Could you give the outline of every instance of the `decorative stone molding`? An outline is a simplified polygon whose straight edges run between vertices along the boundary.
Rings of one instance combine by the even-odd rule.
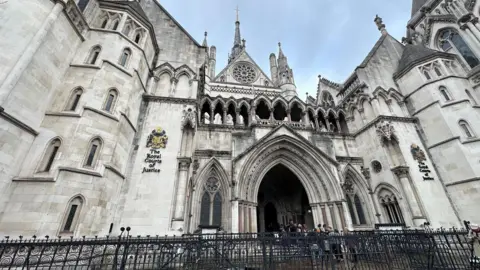
[[[394,174],[400,178],[403,177],[407,177],[409,173],[409,167],[407,166],[398,166],[391,169],[391,170]]]
[[[192,159],[189,157],[179,157],[177,159],[179,163],[179,169],[180,171],[184,171],[189,169],[191,162],[192,164]]]
[[[170,103],[177,104],[185,104],[196,105],[197,101],[196,99],[180,98],[172,97],[168,97],[149,95],[143,95],[143,100],[145,101]]]
[[[34,136],[36,136],[40,133],[25,123],[13,116],[5,112],[4,108],[0,106],[0,117],[4,118],[7,121],[24,130]]]
[[[196,111],[191,108],[189,108],[184,110],[183,109],[182,122],[181,126],[183,130],[187,125],[190,125],[194,130],[196,127],[196,119],[197,119],[196,115]]]
[[[209,157],[207,158],[214,157],[218,157],[216,158],[223,157],[231,157],[231,151],[227,151],[209,150],[197,150],[194,152],[194,156],[197,157]]]
[[[394,128],[390,121],[383,121],[376,125],[375,124],[377,134],[382,142],[386,141],[390,141],[395,138],[395,133]]]
[[[361,171],[362,175],[366,178],[365,179],[369,180],[371,177],[370,168],[361,166]]]
[[[345,192],[345,193],[349,194],[353,194],[355,193],[354,184],[350,177],[347,176],[344,183],[342,184],[342,188]]]

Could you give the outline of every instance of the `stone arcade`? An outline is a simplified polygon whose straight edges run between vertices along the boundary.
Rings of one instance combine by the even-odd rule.
[[[372,229],[377,223],[404,224],[416,228],[428,221],[434,227],[460,226],[462,220],[477,220],[480,197],[480,89],[480,27],[478,23],[480,0],[413,0],[411,18],[407,23],[406,37],[400,42],[392,37],[379,15],[373,20],[379,31],[379,39],[364,60],[342,84],[319,76],[316,93],[303,99],[298,96],[294,73],[285,53],[295,49],[278,46],[278,52],[269,56],[270,70],[267,75],[255,62],[241,36],[239,17],[232,26],[234,43],[224,68],[216,72],[216,47],[207,45],[207,33],[202,44],[197,43],[181,25],[156,1],[56,0],[27,0],[0,3],[0,115],[0,235],[54,235],[71,236],[116,235],[121,226],[130,226],[134,235],[181,234],[197,230],[199,226],[215,226],[229,232],[272,231],[291,220],[311,226],[321,223],[340,229]]]

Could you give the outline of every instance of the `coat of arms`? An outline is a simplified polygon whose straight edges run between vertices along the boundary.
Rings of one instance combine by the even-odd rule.
[[[155,149],[164,148],[166,147],[168,140],[168,136],[167,136],[165,131],[161,127],[157,127],[157,128],[153,130],[147,139],[146,147],[150,147]]]
[[[424,152],[418,145],[414,144],[412,144],[411,147],[411,151],[413,158],[419,162],[421,162],[426,161],[426,157]]]

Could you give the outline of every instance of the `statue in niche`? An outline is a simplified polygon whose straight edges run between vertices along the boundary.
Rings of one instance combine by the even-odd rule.
[[[206,111],[204,114],[204,123],[206,124],[210,124],[210,116]]]
[[[312,129],[315,129],[315,125],[314,122],[310,121],[310,125]]]
[[[327,132],[328,131],[324,125],[320,124],[320,131],[323,132]]]
[[[335,132],[336,130],[334,129],[336,129],[333,123],[330,123],[329,126],[329,131],[331,132]]]
[[[238,124],[244,126],[245,125],[244,121],[244,117],[241,115],[239,115]]]
[[[215,115],[214,120],[214,124],[222,124],[222,119],[220,114],[218,113],[216,114]]]
[[[288,120],[289,122],[288,117],[285,117],[283,121],[288,122]]]
[[[226,120],[226,124],[229,125],[234,125],[234,123],[233,118],[231,114],[227,114]]]

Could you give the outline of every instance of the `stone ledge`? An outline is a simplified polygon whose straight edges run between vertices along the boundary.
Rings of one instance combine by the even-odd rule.
[[[453,75],[449,75],[451,76],[445,76],[438,79],[431,80],[421,85],[416,89],[414,90],[409,94],[405,96],[404,95],[404,100],[411,97],[414,94],[420,90],[424,87],[426,86],[437,82],[443,80],[450,78],[467,79],[466,77],[459,76]]]
[[[36,136],[40,133],[28,125],[22,122],[22,121],[7,113],[4,108],[0,106],[0,116],[4,118],[7,121],[26,131],[31,134],[35,136]]]
[[[66,111],[58,112],[49,111],[45,113],[45,115],[52,116],[70,117],[76,117],[80,118],[81,116],[80,114],[72,111],[70,112]]]
[[[429,150],[438,146],[454,140],[460,139],[459,135],[454,137],[450,138],[439,142],[431,145],[432,146],[428,146],[427,149],[429,149]]]
[[[89,64],[70,64],[70,67],[86,68],[95,69],[101,69],[101,67],[97,65]]]
[[[194,156],[197,157],[231,157],[232,153],[231,151],[227,151],[211,150],[197,150],[194,152]]]
[[[480,140],[480,138],[475,137],[473,138],[468,138],[464,140],[461,140],[462,145],[463,144],[466,144],[475,142],[479,142]]]
[[[473,177],[475,178],[471,178],[457,181],[449,183],[446,183],[445,185],[446,187],[453,186],[466,183],[477,181],[480,181],[480,177]]]
[[[120,170],[113,165],[111,164],[105,164],[105,169],[107,169],[111,171],[120,177],[124,180],[126,179],[126,176],[120,172]]]
[[[107,63],[111,65],[121,71],[127,75],[131,77],[133,77],[133,75],[127,70],[121,66],[108,60],[105,60],[104,58],[103,63]]]
[[[66,167],[59,167],[58,170],[61,171],[66,171],[70,172],[77,173],[94,176],[98,177],[102,177],[104,176],[100,173],[96,171],[91,170],[82,168]]]
[[[145,93],[147,93],[146,84],[146,83],[144,84],[140,75],[137,69],[134,69],[134,71],[137,76],[139,80],[141,85],[144,92]]]
[[[358,157],[340,156],[336,156],[336,160],[339,162],[345,162],[358,164],[362,164],[364,163],[364,159],[362,157]]]
[[[104,116],[113,120],[119,122],[119,119],[113,115],[109,113],[96,109],[92,107],[86,106],[84,106],[84,110],[88,110]]]
[[[414,119],[416,118],[408,117],[392,116],[380,115],[365,125],[356,132],[352,134],[350,134],[354,137],[356,137],[365,131],[372,126],[384,120],[389,121],[387,120],[393,121],[409,123],[414,123],[418,120]]]
[[[464,99],[460,100],[454,100],[447,102],[442,105],[441,104],[441,108],[447,107],[461,103],[465,102],[469,102],[471,101],[467,99]]]
[[[12,179],[12,181],[17,182],[55,182],[54,178],[52,177],[37,177],[33,176],[31,177],[16,177]]]
[[[123,116],[127,121],[131,127],[134,131],[136,133],[137,131],[135,127],[128,117],[124,112],[120,112],[121,116]]]
[[[416,115],[432,106],[439,103],[439,101],[434,101],[430,103],[417,110],[416,112],[412,113],[412,116],[416,116]]]
[[[146,94],[142,96],[145,101],[161,102],[179,104],[190,104],[195,105],[197,104],[197,100],[196,99],[184,98],[169,97],[150,95]]]

